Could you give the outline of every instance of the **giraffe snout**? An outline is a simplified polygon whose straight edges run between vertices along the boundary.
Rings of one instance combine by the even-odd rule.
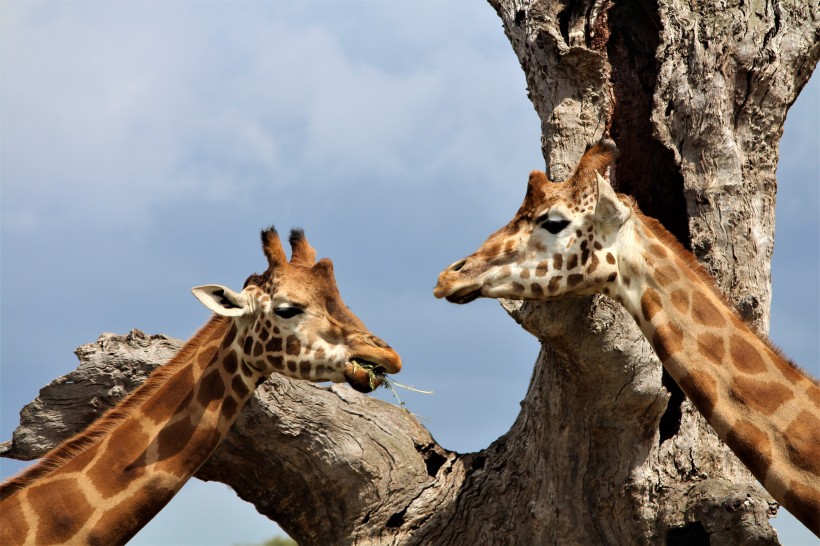
[[[400,355],[387,343],[379,337],[368,334],[355,336],[352,344],[351,351],[352,358],[369,362],[382,370],[385,374],[395,374],[400,372],[402,367],[402,363]]]
[[[479,278],[480,268],[475,267],[476,263],[469,263],[469,257],[455,262],[443,270],[440,274],[438,278],[437,284],[433,292],[434,296],[439,299],[444,298],[454,303],[467,303],[480,296],[481,283]]]
[[[349,360],[345,365],[344,375],[348,383],[355,389],[364,393],[369,393],[384,383],[386,375],[398,373],[401,369],[402,365],[400,356],[386,343],[381,339],[371,335],[364,334],[354,336],[350,341],[350,355]]]

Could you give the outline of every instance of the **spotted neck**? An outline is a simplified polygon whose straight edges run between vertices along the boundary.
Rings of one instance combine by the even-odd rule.
[[[631,313],[670,374],[715,430],[773,496],[816,534],[820,535],[820,388],[817,383],[787,360],[775,349],[750,330],[714,289],[711,281],[692,256],[655,220],[637,215],[631,233],[626,229],[619,259],[620,279],[612,295]]]
[[[242,322],[215,316],[183,348],[174,359],[160,368],[134,393],[84,432],[49,453],[37,465],[0,487],[0,510],[6,523],[13,521],[15,525],[0,525],[0,544],[121,544],[126,542],[158,513],[211,454],[231,427],[239,411],[263,378],[259,372],[243,364],[238,340],[244,337],[237,329]]]

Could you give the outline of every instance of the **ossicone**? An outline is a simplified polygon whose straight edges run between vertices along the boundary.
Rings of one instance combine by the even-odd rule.
[[[576,183],[590,184],[596,182],[596,172],[604,175],[609,168],[613,166],[618,156],[618,151],[617,147],[613,141],[609,139],[602,139],[594,144],[588,146],[580,160],[570,180]]]
[[[261,238],[263,250],[268,262],[270,268],[275,267],[287,262],[287,258],[276,229],[272,226],[261,232]]]
[[[308,242],[302,229],[298,228],[293,228],[290,233],[289,240],[292,250],[291,263],[295,265],[299,265],[307,267],[313,266],[316,260],[316,252]]]

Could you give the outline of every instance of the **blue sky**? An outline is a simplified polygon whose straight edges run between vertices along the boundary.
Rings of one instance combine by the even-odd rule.
[[[0,43],[3,71],[0,92],[0,319],[0,439],[9,439],[21,409],[45,383],[75,367],[74,349],[106,331],[124,333],[133,328],[187,338],[206,320],[209,313],[189,294],[192,286],[215,282],[239,288],[247,275],[264,268],[257,232],[271,223],[284,230],[301,225],[320,255],[333,258],[343,298],[376,334],[389,341],[405,359],[401,382],[436,391],[433,397],[406,393],[403,398],[444,447],[464,452],[481,449],[507,430],[518,411],[540,345],[490,300],[461,308],[433,299],[431,290],[440,269],[473,249],[515,212],[522,198],[528,171],[542,167],[539,121],[527,97],[525,79],[493,9],[479,1],[243,2],[26,2],[11,0],[0,5]],[[818,240],[820,89],[816,76],[790,114],[781,148],[771,337],[796,361],[820,377]],[[194,481],[135,539],[134,544],[235,544],[262,541],[278,529],[222,485]],[[777,523],[786,544],[798,544],[810,537],[781,516]],[[0,459],[3,478],[25,466]],[[508,370],[505,383],[495,381],[492,371],[501,365]]]

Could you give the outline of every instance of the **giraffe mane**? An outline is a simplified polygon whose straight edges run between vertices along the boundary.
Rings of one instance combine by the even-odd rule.
[[[649,217],[643,214],[633,200],[631,206],[643,225],[648,229],[669,249],[689,267],[697,276],[730,311],[739,324],[744,326],[771,350],[775,355],[792,368],[808,378],[820,387],[820,382],[787,357],[782,350],[754,325],[745,320],[738,312],[734,304],[717,286],[714,278],[698,260],[693,253],[685,248],[676,237],[665,228],[657,219]]]
[[[30,485],[45,477],[81,453],[97,444],[104,436],[115,428],[125,419],[130,416],[165,383],[167,379],[181,368],[193,356],[203,340],[209,338],[229,319],[221,316],[215,315],[186,342],[179,352],[165,364],[155,369],[144,383],[121,402],[109,410],[85,429],[51,450],[36,463],[19,474],[0,484],[0,500],[5,499],[13,493]]]

